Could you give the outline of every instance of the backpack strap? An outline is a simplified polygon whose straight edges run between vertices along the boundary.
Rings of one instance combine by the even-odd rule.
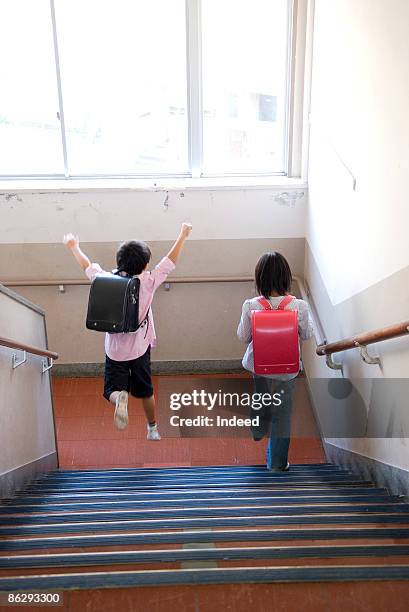
[[[287,305],[295,299],[295,297],[291,295],[287,295],[285,296],[284,296],[277,308],[279,310],[284,310]]]
[[[261,297],[257,299],[259,300],[258,301],[263,308],[263,309],[268,310],[273,310],[273,309],[270,303],[266,298],[262,297]]]
[[[295,296],[289,295],[285,295],[277,307],[277,310],[281,310],[285,309],[286,306],[295,299],[296,299]],[[266,310],[275,310],[267,299],[263,297],[259,297],[258,300],[259,304]]]

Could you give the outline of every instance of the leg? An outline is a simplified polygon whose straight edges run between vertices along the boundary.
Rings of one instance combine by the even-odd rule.
[[[127,427],[128,423],[128,399],[129,377],[129,366],[128,362],[119,362],[112,360],[106,355],[104,390],[104,397],[115,406],[114,417],[114,424],[119,429],[123,429]]]
[[[153,394],[149,397],[141,398],[142,400],[143,407],[147,421],[147,440],[159,440],[161,439],[156,422],[155,413],[155,399]]]
[[[152,440],[160,440],[160,436],[157,427],[155,413],[155,401],[151,377],[150,352],[149,346],[145,354],[131,362],[131,394],[142,400],[143,407],[147,421],[147,439]]]
[[[271,433],[269,442],[267,448],[267,469],[281,471],[287,469],[288,459],[288,453],[290,441],[291,425],[291,420],[295,379],[287,381],[275,381],[274,389],[274,393],[280,393],[281,399],[281,405],[277,406],[272,406]]]
[[[254,441],[260,441],[268,433],[271,414],[271,410],[270,406],[263,406],[258,409],[251,408],[251,419],[258,417],[259,421],[258,426],[252,426],[251,429]],[[266,394],[272,395],[272,379],[254,374],[253,376],[254,382],[254,390],[253,401],[255,400],[254,395],[260,396]]]
[[[154,395],[149,396],[151,397],[147,397],[141,398],[143,407],[148,424],[152,426],[156,424],[155,411],[155,400]]]

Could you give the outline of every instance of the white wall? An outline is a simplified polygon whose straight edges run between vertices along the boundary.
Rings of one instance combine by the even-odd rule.
[[[11,365],[12,355],[15,351],[20,360],[23,353],[1,346],[0,351],[0,485],[7,478],[7,474],[39,460],[53,455],[56,451],[55,444],[51,394],[49,377],[49,373],[42,374],[42,357],[27,354],[27,362],[15,369]],[[0,291],[0,336],[41,348],[46,348],[46,335],[43,315]]]
[[[37,243],[60,244],[63,234],[68,231],[78,232],[82,241],[100,243],[126,240],[137,237],[146,241],[166,241],[175,239],[182,221],[191,221],[194,226],[191,240],[268,238],[275,237],[305,237],[305,197],[293,207],[278,203],[274,200],[283,192],[289,192],[288,188],[280,189],[267,187],[258,189],[172,189],[165,191],[126,189],[97,189],[62,191],[0,191],[0,200],[2,208],[2,219],[0,239],[2,243]]]
[[[409,3],[405,0],[316,0],[314,37],[309,188],[309,205],[307,227],[306,277],[316,301],[329,341],[409,319],[409,242],[407,238],[409,211],[407,204],[407,178],[409,174],[409,116],[407,110],[409,95]],[[409,341],[404,339],[376,345],[370,352],[381,355],[382,369],[364,364],[355,350],[336,357],[344,363],[344,375],[351,377],[360,389],[369,410],[374,379],[409,378]],[[389,439],[352,439],[332,440],[337,445],[409,470],[408,439]],[[332,374],[309,346],[305,351],[309,376],[317,378]],[[385,412],[391,412],[398,397],[392,392],[385,399]]]
[[[409,211],[407,204],[407,178],[409,174],[409,39],[408,35],[409,7],[407,0],[315,0],[315,17],[311,122],[309,226],[308,239],[333,303],[338,303],[409,265],[409,242],[407,238]],[[349,171],[357,178],[355,192]],[[340,269],[354,273],[333,274]]]
[[[295,274],[302,274],[304,266],[304,248],[306,196],[289,206],[276,201],[282,192],[303,191],[299,188],[274,188],[270,186],[257,189],[193,189],[160,191],[129,189],[82,189],[78,191],[20,191],[0,193],[0,202],[3,212],[0,234],[0,280],[6,281],[53,279],[57,280],[85,278],[69,252],[61,244],[62,235],[69,230],[78,233],[88,255],[107,269],[115,266],[115,252],[120,241],[133,238],[149,241],[153,253],[153,264],[166,254],[179,231],[180,223],[185,220],[192,221],[194,228],[173,276],[252,276],[257,259],[267,250],[280,250],[287,256]],[[208,283],[197,285],[172,285],[170,293],[160,287],[153,306],[159,343],[153,354],[153,360],[183,360],[240,359],[244,348],[235,335],[243,301],[253,295],[254,283]],[[18,292],[38,304],[46,311],[50,346],[61,355],[58,363],[92,363],[104,361],[103,335],[85,330],[85,319],[88,287],[67,286],[64,294],[60,294],[57,287],[35,287],[15,288]]]

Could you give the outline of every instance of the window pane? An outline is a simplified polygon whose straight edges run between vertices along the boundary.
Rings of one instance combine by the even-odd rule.
[[[49,0],[0,0],[1,35],[0,40],[0,175],[63,174],[63,160],[60,127],[57,116],[58,110],[58,99],[50,7]]]
[[[187,122],[185,3],[181,0],[56,0],[56,13],[69,168],[71,174],[139,174],[184,172],[188,170]]]
[[[208,173],[231,173],[284,172],[284,166],[288,22],[288,0],[202,0],[203,62],[203,127],[204,171]]]

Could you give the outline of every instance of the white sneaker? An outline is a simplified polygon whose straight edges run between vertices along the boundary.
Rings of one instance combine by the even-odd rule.
[[[148,423],[147,428],[148,432],[147,435],[147,439],[150,440],[157,440],[155,441],[161,440],[161,437],[158,430],[157,424],[150,426]]]
[[[118,396],[116,401],[116,405],[114,415],[114,423],[117,429],[122,430],[126,428],[128,424],[128,392],[124,391],[121,391]]]

